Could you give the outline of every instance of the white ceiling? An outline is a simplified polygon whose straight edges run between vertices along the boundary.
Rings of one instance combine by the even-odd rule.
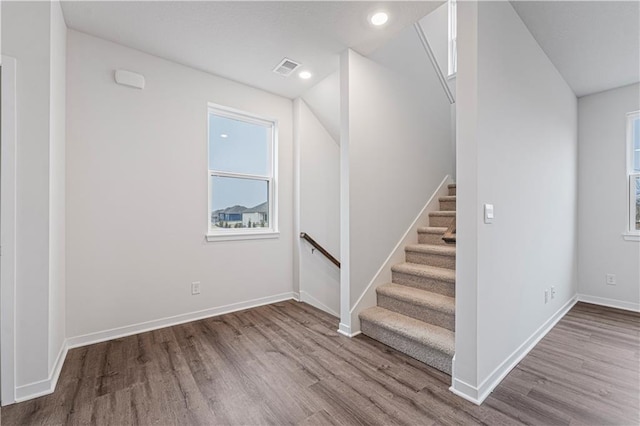
[[[513,6],[529,30],[578,97],[634,83],[640,81],[640,2],[636,1],[512,1]]]
[[[382,46],[402,29],[423,17],[444,2],[440,1],[379,2],[313,1],[284,2],[204,1],[188,2],[174,1],[63,1],[62,8],[68,27],[192,67],[291,98],[298,96],[338,68],[340,53],[349,47],[365,55]],[[301,80],[296,74],[286,78],[271,72],[284,56],[303,64],[314,76],[309,80]],[[372,28],[366,19],[371,12],[383,9],[389,12],[391,21],[383,28]]]

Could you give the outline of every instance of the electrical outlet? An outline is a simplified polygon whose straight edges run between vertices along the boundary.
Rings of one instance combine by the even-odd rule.
[[[549,300],[549,291],[550,290],[546,289],[544,291],[544,300],[545,304],[547,304]]]
[[[606,284],[609,285],[615,286],[616,284],[616,275],[614,274],[606,274]]]
[[[556,290],[554,286],[552,286],[550,287],[551,293],[550,292],[551,296],[551,299],[555,299],[556,294]]]
[[[198,281],[191,283],[191,293],[192,295],[196,295],[200,294],[200,282]]]

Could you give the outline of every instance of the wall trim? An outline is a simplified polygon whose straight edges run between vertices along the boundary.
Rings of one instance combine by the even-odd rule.
[[[44,380],[16,387],[15,392],[15,402],[21,402],[39,397],[53,393],[55,389],[69,348],[66,340],[61,346],[53,367],[49,374],[48,378]]]
[[[307,303],[310,305],[315,307],[336,317],[339,318],[339,313],[329,307],[314,297],[309,294],[309,293],[304,291],[300,291],[299,301]]]
[[[594,296],[587,295],[583,294],[578,294],[577,297],[579,302],[581,302],[603,306],[636,312],[640,312],[640,303],[636,303]]]
[[[501,382],[507,375],[539,342],[570,310],[578,301],[577,295],[570,299],[546,321],[527,339],[510,355],[486,378],[476,387],[461,380],[454,378],[450,391],[455,394],[477,405],[481,405],[490,394]]]
[[[145,332],[217,316],[242,310],[284,301],[294,299],[296,295],[292,292],[287,292],[279,294],[237,303],[230,304],[198,311],[163,318],[111,329],[68,338],[67,342],[69,349],[75,348],[111,340]]]
[[[404,248],[407,244],[418,242],[417,228],[428,222],[428,213],[439,209],[439,197],[448,194],[448,184],[454,180],[447,173],[424,206],[407,229],[373,277],[365,289],[350,310],[351,320],[350,334],[357,335],[360,331],[360,323],[357,316],[361,310],[375,305],[375,289],[380,285],[387,283],[391,281],[391,267],[395,264],[403,261],[405,253]]]
[[[222,306],[194,312],[140,323],[89,334],[67,338],[61,347],[54,366],[47,379],[16,387],[15,392],[15,402],[21,402],[53,393],[55,389],[65,360],[69,349],[76,348],[141,333],[208,318],[252,308],[289,300],[299,301],[299,293],[291,292],[280,294]]]
[[[351,327],[341,322],[339,325],[338,333],[350,338],[358,335],[362,333],[359,329],[358,331],[352,333],[351,331]]]

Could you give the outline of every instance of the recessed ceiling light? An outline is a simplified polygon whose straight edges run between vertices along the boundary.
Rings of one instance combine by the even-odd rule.
[[[302,71],[299,73],[299,77],[303,79],[308,79],[312,77],[312,74],[310,72],[306,71]]]
[[[226,138],[229,136],[226,134],[220,134],[220,137],[222,138]]]
[[[370,21],[372,25],[377,26],[381,26],[388,22],[389,17],[387,13],[385,12],[380,11],[380,12],[375,13],[370,17]]]

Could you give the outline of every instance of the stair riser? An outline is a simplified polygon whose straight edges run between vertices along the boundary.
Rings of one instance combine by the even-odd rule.
[[[448,355],[418,342],[412,340],[365,320],[361,320],[361,329],[362,333],[391,347],[433,367],[450,375],[451,371],[452,358]]]
[[[406,285],[407,286],[451,297],[455,297],[455,284],[430,278],[410,274],[392,271],[392,282],[396,284]]]
[[[453,331],[455,326],[455,316],[452,314],[445,313],[434,310],[427,307],[418,305],[394,298],[387,295],[379,294],[377,296],[377,305],[386,309],[414,318],[427,323],[431,324]]]
[[[406,251],[406,262],[410,263],[414,263],[427,265],[437,267],[451,269],[455,269],[455,256],[443,256],[435,254],[427,253]]]
[[[440,207],[440,211],[456,211],[456,201],[452,200],[448,200],[446,201],[439,201]]]
[[[429,233],[419,233],[418,236],[418,242],[421,244],[443,245],[447,244],[442,239],[444,233],[433,234]]]
[[[429,226],[434,227],[449,227],[453,221],[455,217],[441,216],[430,216],[429,221]]]
[[[458,195],[456,193],[456,189],[455,187],[453,188],[448,188],[448,195],[450,196],[454,196]]]

